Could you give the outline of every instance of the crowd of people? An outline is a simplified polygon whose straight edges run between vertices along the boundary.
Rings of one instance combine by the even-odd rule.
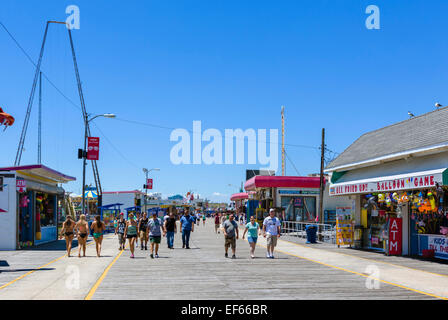
[[[114,222],[115,234],[118,238],[119,250],[125,250],[126,239],[131,253],[130,258],[133,258],[140,239],[140,250],[148,250],[147,244],[150,243],[150,258],[159,258],[159,248],[162,238],[166,236],[168,249],[174,249],[174,237],[178,230],[176,221],[179,220],[179,227],[182,237],[182,248],[190,250],[190,237],[195,227],[200,225],[201,220],[205,227],[207,218],[205,214],[191,212],[187,206],[178,218],[174,209],[170,208],[169,213],[161,220],[155,211],[149,219],[147,212],[135,214],[129,213],[127,220],[122,212]],[[236,259],[236,241],[239,237],[239,230],[238,221],[244,230],[242,237],[244,241],[247,233],[250,258],[255,259],[255,250],[259,235],[266,238],[267,246],[266,258],[274,259],[274,250],[277,244],[277,240],[281,235],[281,224],[274,209],[270,209],[269,216],[264,219],[262,226],[256,221],[254,216],[250,216],[250,221],[247,223],[245,213],[236,214],[232,211],[218,212],[212,215],[215,226],[215,233],[219,234],[222,229],[224,240],[225,258],[229,257],[229,247],[232,253],[231,259]],[[61,228],[60,238],[65,237],[68,257],[70,258],[73,238],[77,237],[79,245],[78,257],[81,257],[81,251],[85,256],[87,238],[91,232],[96,245],[97,256],[100,257],[103,237],[106,228],[99,215],[95,219],[89,228],[85,215],[81,215],[79,221],[75,222],[69,215]]]

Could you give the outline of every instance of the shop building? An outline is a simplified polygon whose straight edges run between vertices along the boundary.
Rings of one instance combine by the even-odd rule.
[[[448,230],[447,208],[448,200],[448,139],[446,125],[448,118],[448,108],[441,109],[364,134],[328,165],[325,171],[330,174],[330,197],[350,196],[355,203],[354,222],[361,229],[359,244],[363,248],[377,250],[388,254],[433,256],[448,259],[448,250],[446,234]]]
[[[75,178],[68,176],[42,165],[31,165],[29,166],[24,166],[0,168],[0,224],[2,228],[0,235],[0,250],[13,250],[31,247],[58,240],[58,224],[62,210],[64,198],[64,189],[57,184],[66,183],[76,180]]]
[[[103,200],[103,206],[108,206],[114,204],[120,203],[123,210],[123,213],[127,213],[125,211],[133,212],[133,213],[137,212],[141,212],[141,209],[145,202],[144,199],[146,193],[136,190],[132,191],[115,191],[103,192],[102,202]]]
[[[297,176],[255,176],[247,181],[245,185],[245,190],[249,192],[247,203],[248,216],[255,214],[260,221],[267,216],[270,208],[275,208],[281,213],[280,218],[284,221],[309,222],[315,222],[318,212],[320,193],[320,177],[314,176],[301,177]],[[328,192],[329,189],[325,179],[323,208],[326,213],[331,212],[335,213],[337,208],[352,207],[352,202],[348,197],[330,198]],[[327,215],[323,215],[324,223],[334,223],[333,218],[329,219]]]

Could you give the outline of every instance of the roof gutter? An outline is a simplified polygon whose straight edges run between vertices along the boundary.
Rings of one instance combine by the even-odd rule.
[[[448,150],[448,142],[446,143],[440,144],[428,147],[421,148],[409,150],[379,157],[362,161],[356,162],[335,167],[331,168],[326,168],[323,172],[327,173],[344,170],[344,171],[367,167],[380,164],[391,161],[410,158],[414,156],[422,156],[439,153]]]

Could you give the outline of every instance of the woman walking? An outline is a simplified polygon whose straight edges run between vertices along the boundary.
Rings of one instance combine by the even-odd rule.
[[[135,214],[131,213],[129,215],[129,219],[126,224],[125,233],[125,238],[129,239],[129,243],[131,254],[130,258],[134,258],[134,246],[138,236],[137,234],[137,230],[138,222],[134,219],[134,215]]]
[[[87,238],[89,234],[89,230],[87,220],[86,222],[86,217],[83,213],[80,217],[80,219],[76,224],[77,235],[79,251],[78,257],[80,258],[81,256],[81,249],[83,252],[83,257],[86,257],[86,246]]]
[[[96,245],[97,257],[100,257],[101,253],[101,247],[103,238],[103,234],[105,227],[104,223],[101,220],[100,216],[98,215],[96,216],[95,217],[95,221],[92,223],[91,228],[93,231],[93,235]]]
[[[71,216],[67,216],[66,220],[65,221],[62,226],[60,237],[61,240],[64,235],[65,237],[66,243],[67,257],[70,257],[72,247],[72,243],[74,236],[74,234],[75,222],[73,221]]]
[[[250,247],[250,255],[253,260],[255,257],[254,252],[255,254],[255,248],[260,230],[259,223],[255,222],[255,218],[256,217],[252,216],[250,218],[250,222],[246,224],[242,239],[244,240],[245,238],[246,233],[248,232],[248,240]]]

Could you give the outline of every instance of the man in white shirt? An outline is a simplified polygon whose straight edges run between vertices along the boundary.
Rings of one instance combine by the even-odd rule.
[[[275,259],[273,254],[274,249],[277,244],[277,240],[281,233],[281,226],[280,221],[275,215],[275,210],[270,208],[269,216],[264,219],[263,226],[263,235],[266,239],[267,236],[267,258]]]

